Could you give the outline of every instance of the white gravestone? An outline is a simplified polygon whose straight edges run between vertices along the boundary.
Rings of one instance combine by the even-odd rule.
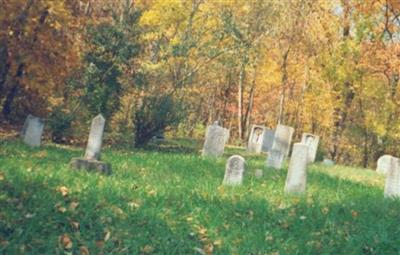
[[[77,169],[79,170],[83,169],[89,171],[94,171],[99,172],[105,174],[111,174],[111,165],[107,163],[100,161],[100,155],[103,137],[105,122],[104,117],[100,114],[92,120],[90,132],[84,158],[73,158],[70,163],[71,168]]]
[[[262,147],[262,151],[265,152],[269,152],[272,148],[275,132],[275,130],[267,129],[265,129],[264,132],[263,142]]]
[[[98,160],[100,159],[100,155],[103,137],[104,128],[105,124],[105,120],[103,116],[100,114],[97,116],[92,120],[90,132],[84,158],[90,160]]]
[[[41,119],[32,115],[28,115],[26,120],[25,121],[21,134],[25,143],[31,146],[40,146],[41,144],[41,140],[44,127],[44,121]]]
[[[386,175],[389,170],[391,166],[391,161],[393,157],[394,156],[388,155],[384,155],[380,157],[377,162],[377,167],[376,169],[377,173],[381,174]]]
[[[384,197],[389,198],[400,198],[400,159],[395,157],[391,157],[389,163],[389,168],[386,174],[386,178],[384,192]]]
[[[263,143],[264,139],[265,127],[258,125],[252,125],[251,131],[249,137],[247,149],[247,151],[255,153],[260,153],[262,150]]]
[[[285,156],[281,151],[277,150],[272,150],[268,152],[267,162],[266,163],[267,167],[271,167],[275,169],[280,169],[282,168],[285,157]]]
[[[320,137],[309,133],[303,133],[301,143],[305,144],[309,146],[308,153],[308,162],[311,163],[315,162],[315,160],[317,153],[319,142]]]
[[[307,165],[308,161],[307,157],[308,151],[308,146],[305,144],[299,143],[294,144],[292,153],[289,165],[284,191],[287,193],[298,193],[296,194],[304,193],[306,189],[307,173]]]
[[[205,140],[202,153],[203,156],[209,156],[218,157],[223,155],[224,151],[225,143],[227,139],[227,133],[225,128],[221,127],[216,123],[218,122],[214,122],[214,124],[207,127],[206,133]]]
[[[279,124],[276,129],[274,137],[273,145],[271,150],[279,151],[284,154],[285,157],[289,155],[290,146],[293,134],[295,130],[291,127]]]
[[[231,186],[237,185],[241,185],[243,181],[243,175],[245,168],[245,159],[242,157],[238,155],[232,155],[228,160],[226,166],[224,178],[223,183],[225,185],[233,185]]]
[[[224,127],[225,135],[225,144],[229,144],[228,143],[230,136],[230,130],[225,128]]]

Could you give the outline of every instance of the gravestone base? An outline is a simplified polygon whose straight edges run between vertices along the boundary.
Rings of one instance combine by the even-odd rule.
[[[107,175],[111,175],[112,171],[111,170],[111,164],[100,161],[94,160],[89,160],[81,158],[73,158],[70,163],[70,167],[77,170],[85,170],[91,172],[96,172]]]

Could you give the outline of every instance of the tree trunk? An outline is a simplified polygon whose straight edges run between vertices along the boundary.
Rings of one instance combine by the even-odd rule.
[[[285,98],[285,94],[286,86],[288,79],[287,65],[289,52],[290,51],[290,47],[288,47],[283,56],[283,59],[281,67],[282,74],[281,83],[281,91],[279,107],[278,124],[281,124],[283,121],[284,110]]]
[[[6,81],[9,68],[8,57],[8,49],[7,40],[4,38],[0,40],[0,101],[2,97],[1,95],[5,95],[3,91]]]
[[[241,142],[243,139],[243,91],[245,72],[245,65],[243,62],[240,67],[239,79],[238,86],[238,120],[237,118],[238,124],[238,137]]]
[[[11,89],[7,95],[3,105],[2,113],[4,118],[8,120],[11,120],[9,119],[12,108],[12,104],[16,95],[18,94],[20,83],[19,85],[19,80],[22,76],[24,71],[24,64],[20,64],[18,67],[18,69],[16,74],[12,82],[14,83]]]

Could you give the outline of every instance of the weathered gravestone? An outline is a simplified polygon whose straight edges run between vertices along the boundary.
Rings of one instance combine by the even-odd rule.
[[[284,191],[287,193],[296,193],[294,194],[304,193],[306,189],[307,174],[308,152],[308,146],[305,144],[299,143],[294,144],[292,153],[289,165]]]
[[[255,177],[257,178],[261,178],[263,175],[263,170],[261,169],[256,169],[255,172]]]
[[[323,165],[328,166],[334,166],[335,164],[335,162],[334,161],[327,158],[324,158],[323,161]]]
[[[281,151],[277,150],[272,150],[268,152],[267,162],[266,165],[275,169],[281,169],[285,158],[285,156]]]
[[[262,148],[263,153],[264,152],[269,152],[272,148],[275,132],[275,130],[267,129],[265,129],[264,132]]]
[[[213,123],[213,124],[207,127],[206,133],[205,140],[202,153],[203,156],[209,156],[218,157],[223,155],[224,151],[225,144],[227,140],[227,132],[225,128],[219,126],[217,121]]]
[[[308,151],[308,161],[309,163],[313,163],[315,160],[318,148],[319,142],[320,137],[309,133],[303,133],[301,141],[301,143],[305,144],[309,146]]]
[[[230,130],[225,128],[224,127],[225,135],[225,144],[227,144],[229,140],[230,136]]]
[[[389,155],[384,155],[380,157],[377,162],[377,166],[376,171],[381,174],[386,175],[389,170],[390,169],[393,156]]]
[[[237,185],[241,185],[243,181],[243,175],[245,168],[245,159],[242,157],[238,155],[232,155],[228,160],[226,165],[225,174],[223,182],[224,185],[233,185],[231,186]]]
[[[90,171],[96,171],[105,174],[111,174],[111,165],[107,163],[100,161],[100,156],[103,136],[105,121],[104,117],[100,114],[92,120],[90,132],[84,158],[73,158],[70,163],[70,166],[75,169],[81,170],[82,169]]]
[[[386,174],[386,178],[384,192],[384,197],[391,198],[400,198],[400,159],[392,156],[388,162],[388,170]]]
[[[285,157],[289,155],[290,146],[292,138],[294,132],[294,128],[287,126],[279,124],[276,129],[274,137],[273,145],[271,150],[279,151],[284,154]]]
[[[264,138],[265,127],[258,125],[252,125],[251,131],[249,137],[247,149],[247,151],[255,153],[259,153],[263,150],[262,149]]]
[[[25,143],[31,146],[40,146],[41,144],[41,140],[44,127],[44,122],[43,120],[39,118],[29,114],[26,119],[22,130],[21,133],[22,138]]]

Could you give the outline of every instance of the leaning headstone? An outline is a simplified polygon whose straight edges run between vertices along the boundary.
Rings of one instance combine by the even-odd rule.
[[[281,151],[277,150],[272,150],[268,152],[267,162],[266,163],[267,167],[271,167],[275,169],[280,169],[282,168],[285,157],[285,156]]]
[[[308,153],[308,162],[311,163],[315,162],[315,160],[317,153],[319,141],[320,137],[309,133],[303,133],[301,141],[301,143],[305,144],[309,146]]]
[[[202,153],[203,156],[207,156],[218,157],[223,155],[224,151],[224,149],[227,137],[227,133],[225,128],[219,126],[217,122],[214,122],[213,124],[207,127],[205,140]]]
[[[389,170],[391,166],[391,163],[393,156],[389,155],[384,155],[380,157],[377,162],[377,166],[376,171],[381,174],[386,175]]]
[[[263,142],[262,147],[262,151],[265,152],[269,152],[272,148],[275,132],[275,130],[267,129],[265,129],[264,132]]]
[[[400,159],[395,157],[391,157],[389,161],[389,168],[386,174],[386,178],[384,192],[384,197],[391,198],[400,198]]]
[[[305,144],[299,143],[294,144],[289,166],[284,191],[285,189],[285,193],[304,193],[306,189],[307,174],[307,170],[308,156],[307,158],[308,150],[308,146]]]
[[[226,165],[225,174],[223,182],[224,185],[241,185],[243,181],[243,175],[245,168],[245,159],[242,157],[238,155],[232,155],[228,160]]]
[[[289,154],[290,146],[292,138],[294,132],[294,128],[287,126],[279,124],[276,129],[274,137],[273,145],[271,150],[279,151],[284,154],[286,158]]]
[[[261,169],[256,169],[255,172],[255,174],[254,174],[256,178],[261,178],[263,175],[263,170]]]
[[[40,146],[41,144],[41,140],[44,127],[44,122],[43,120],[39,118],[29,114],[26,119],[22,130],[21,133],[22,138],[25,143],[31,146]]]
[[[248,152],[259,153],[262,151],[262,147],[264,139],[264,135],[265,127],[258,125],[253,125],[251,129],[251,131],[249,137],[247,149]]]
[[[75,169],[81,170],[82,169],[90,171],[96,171],[105,174],[111,174],[111,165],[107,163],[100,161],[100,155],[105,123],[105,118],[100,114],[95,117],[92,121],[89,137],[86,149],[84,158],[73,158],[70,163],[70,166]]]

